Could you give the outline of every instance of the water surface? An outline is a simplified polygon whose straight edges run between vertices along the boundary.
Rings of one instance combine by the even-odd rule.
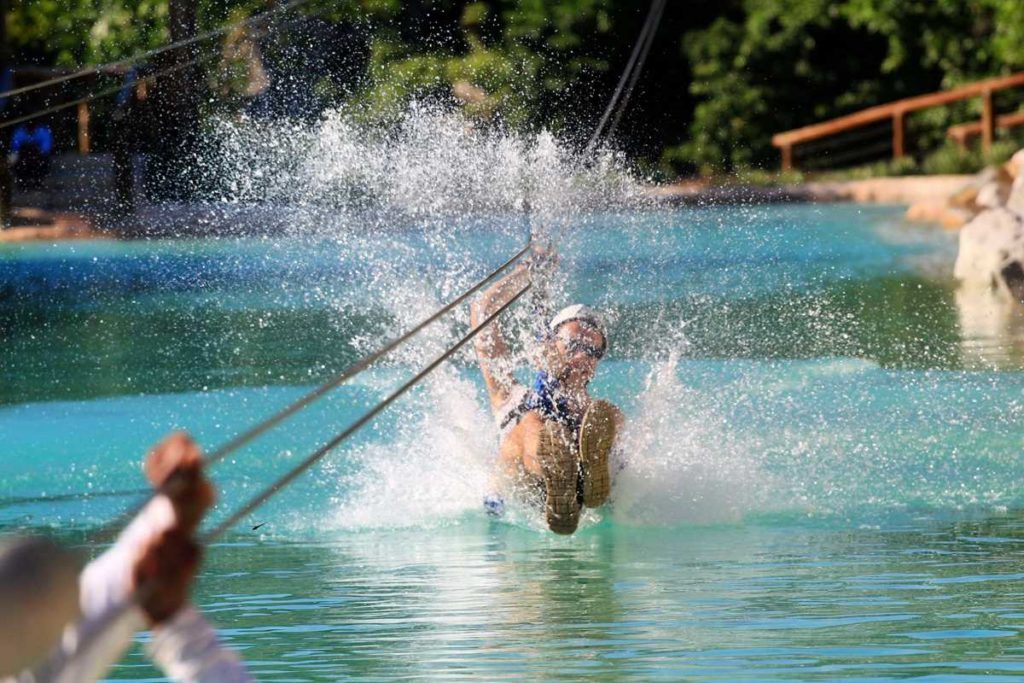
[[[261,680],[519,679],[1020,681],[1024,667],[1020,643],[1022,556],[1022,388],[1017,339],[972,327],[951,279],[955,236],[902,223],[900,207],[794,206],[591,213],[568,227],[562,241],[562,305],[578,299],[609,311],[612,349],[593,386],[627,411],[630,466],[617,480],[613,506],[587,516],[575,537],[554,538],[528,510],[492,521],[479,508],[497,438],[471,355],[462,354],[209,551],[194,597]],[[132,499],[97,495],[141,486],[138,459],[167,430],[186,427],[209,449],[300,395],[316,382],[420,319],[516,250],[528,232],[523,216],[494,216],[446,225],[409,221],[381,234],[325,230],[283,238],[5,246],[0,249],[0,524],[7,530],[44,528],[79,544]],[[221,494],[213,523],[373,405],[467,328],[462,310],[421,340],[213,470]],[[112,674],[114,679],[147,680],[157,676],[136,648]],[[529,339],[529,323],[509,321],[516,339]]]

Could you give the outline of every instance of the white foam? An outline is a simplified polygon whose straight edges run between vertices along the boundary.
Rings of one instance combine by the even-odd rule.
[[[497,434],[489,414],[479,402],[475,386],[448,367],[441,367],[427,380],[415,406],[399,409],[406,418],[392,435],[381,435],[382,441],[360,447],[349,460],[355,463],[357,469],[346,476],[348,493],[338,501],[335,515],[325,523],[327,527],[350,529],[431,525],[450,522],[470,510],[482,510],[482,497],[489,484],[493,455],[496,450]]]
[[[678,357],[674,354],[650,371],[635,414],[628,419],[622,438],[625,466],[613,482],[612,509],[616,521],[640,525],[672,525],[686,523],[717,523],[738,521],[751,506],[758,482],[764,478],[733,437],[733,432],[698,393],[687,388],[678,376]]]

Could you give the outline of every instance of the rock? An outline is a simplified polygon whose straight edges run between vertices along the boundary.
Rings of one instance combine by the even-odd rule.
[[[1006,202],[1006,207],[1016,213],[1024,215],[1024,174],[1020,174],[1014,180],[1009,192],[1009,196]]]
[[[977,173],[970,181],[950,196],[948,201],[950,206],[967,210],[973,213],[989,208],[994,208],[1005,205],[1010,194],[1011,176],[1003,167],[990,166]]]
[[[971,210],[976,206],[976,200],[980,188],[976,183],[972,181],[949,197],[948,204],[952,207]]]
[[[1004,207],[983,211],[961,230],[958,256],[954,268],[954,274],[964,288],[989,290],[997,296],[1007,300],[1024,302],[1024,218],[1019,214]]]
[[[0,242],[55,241],[78,239],[111,238],[111,235],[95,229],[90,220],[82,215],[63,212],[52,212],[39,209],[18,207],[12,211],[13,226],[0,231]]]
[[[1002,167],[1008,176],[1015,180],[1022,175],[1022,171],[1024,171],[1024,148],[1016,152]]]
[[[954,300],[956,304],[961,335],[961,361],[966,368],[988,369],[1002,367],[1018,369],[1024,359],[1024,308],[1017,303],[987,289],[960,287],[955,293]]]
[[[915,203],[908,208],[906,218],[912,221],[937,223],[948,229],[956,229],[962,227],[972,218],[973,213],[965,209],[948,206],[945,200],[929,200]]]
[[[988,209],[997,208],[1005,205],[1010,195],[1010,185],[995,181],[990,181],[981,186],[978,191],[975,201],[976,206],[980,209]]]

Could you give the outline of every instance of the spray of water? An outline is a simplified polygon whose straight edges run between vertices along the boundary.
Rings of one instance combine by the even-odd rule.
[[[656,363],[649,373],[638,400],[638,408],[622,435],[622,465],[614,483],[613,506],[615,519],[626,523],[644,525],[673,525],[683,523],[713,523],[739,521],[754,500],[759,475],[755,462],[734,438],[734,430],[700,394],[684,385],[678,374],[678,355],[673,352],[667,360]]]
[[[325,227],[333,234],[349,229],[393,232],[415,221],[441,230],[454,219],[500,215],[528,210],[539,228],[581,218],[583,214],[601,207],[636,204],[641,195],[641,186],[616,155],[608,152],[588,161],[547,132],[530,135],[480,128],[461,115],[439,107],[413,103],[396,128],[381,132],[358,124],[344,108],[328,113],[316,124],[248,121],[220,121],[216,135],[223,141],[219,173],[224,179],[224,199],[230,202],[270,202],[305,208],[309,216],[329,221]],[[319,226],[299,223],[295,227],[308,230]]]
[[[780,510],[836,512],[881,495],[880,506],[907,496],[903,485],[879,486],[893,459],[878,434],[844,430],[845,413],[829,418],[820,410],[797,425],[788,414],[772,419],[771,411],[786,411],[793,394],[813,395],[838,372],[875,373],[875,365],[843,361],[798,370],[803,387],[772,386],[770,372],[760,369],[754,386],[733,388],[729,404],[721,388],[691,385],[678,355],[687,344],[680,310],[665,310],[664,297],[679,303],[691,281],[665,281],[665,273],[688,275],[687,268],[673,261],[695,252],[685,231],[645,203],[640,181],[611,153],[586,162],[550,133],[527,135],[480,128],[448,110],[414,105],[395,131],[366,130],[339,109],[316,124],[221,122],[226,205],[288,206],[291,238],[310,238],[343,263],[352,280],[313,293],[345,316],[357,310],[373,314],[351,343],[361,353],[424,318],[525,242],[528,233],[555,241],[563,254],[560,273],[552,288],[552,308],[569,304],[568,295],[609,309],[613,353],[600,373],[619,373],[607,398],[627,409],[627,426],[621,440],[624,466],[616,477],[611,508],[585,517],[583,528],[605,516],[620,524],[671,526],[679,524],[734,522],[749,514]],[[346,452],[329,473],[339,484],[328,526],[344,529],[456,523],[469,515],[482,515],[480,500],[489,488],[498,437],[469,347],[393,408],[394,425]],[[427,363],[469,329],[468,310],[458,311],[388,359],[393,370],[407,373]],[[694,271],[731,291],[758,292],[766,286],[762,270],[717,251],[705,257],[719,268]],[[511,332],[516,362],[525,381],[534,328],[530,306],[517,306],[502,327]],[[738,216],[715,215],[720,231],[744,224],[742,247],[758,254],[768,270],[780,256],[763,246],[767,238],[748,225],[758,220],[747,208]],[[847,332],[851,323],[816,310],[813,300],[794,298],[792,314],[822,338]],[[514,514],[515,523],[542,528],[538,514]]]
[[[599,210],[642,204],[641,184],[612,153],[587,162],[550,133],[523,135],[477,128],[459,114],[429,106],[413,105],[395,131],[370,131],[353,122],[344,109],[332,112],[316,125],[222,121],[219,132],[225,148],[221,170],[229,202],[282,204],[304,209],[294,230],[329,235],[341,252],[359,251],[374,305],[385,308],[391,332],[410,326],[459,290],[480,270],[464,242],[475,221],[490,220],[489,233],[500,238],[532,231],[536,239],[562,242],[570,230],[585,229]],[[338,474],[341,483],[333,525],[344,528],[439,523],[478,509],[491,480],[498,435],[478,384],[450,367],[430,377],[412,405],[401,405],[396,431],[361,447]],[[632,423],[624,441],[630,459],[616,503],[622,518],[638,523],[734,520],[743,505],[729,482],[734,464],[720,457],[700,457],[702,434],[690,428],[686,442],[677,438],[682,416],[669,414],[688,402],[676,378],[676,359],[654,368],[640,399],[642,416]],[[421,366],[468,328],[467,312],[461,311],[447,324],[438,325],[391,358],[391,363],[405,367]],[[526,367],[532,339],[530,311],[521,306],[506,326],[514,332],[517,362]],[[360,351],[373,349],[388,327],[359,335],[353,342]],[[564,263],[555,292],[571,277],[572,263]],[[539,523],[535,514],[519,515],[529,526]],[[655,497],[671,501],[669,507],[648,505]],[[464,367],[474,364],[469,351],[459,359]],[[686,420],[693,427],[701,418],[690,411]],[[386,258],[373,243],[386,243]]]

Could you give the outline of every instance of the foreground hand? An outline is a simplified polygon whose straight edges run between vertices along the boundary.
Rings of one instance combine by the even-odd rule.
[[[151,485],[168,498],[174,511],[174,520],[170,528],[159,527],[154,530],[154,536],[136,561],[133,571],[134,586],[142,591],[139,596],[140,605],[153,624],[158,624],[172,617],[187,601],[189,589],[199,565],[200,548],[191,538],[214,499],[214,489],[203,473],[203,461],[197,444],[186,433],[178,432],[166,438],[148,454],[144,463],[144,472]]]
[[[135,586],[141,588],[140,606],[153,624],[159,624],[173,617],[187,600],[190,587],[199,565],[200,549],[189,537],[176,528],[172,528],[159,536],[146,550],[136,563],[133,574]]]
[[[212,486],[203,474],[203,462],[198,446],[190,436],[183,432],[175,432],[157,445],[147,456],[144,466],[145,475],[154,488],[162,488],[174,506],[178,523],[176,528],[189,537],[196,529],[202,517],[214,501],[215,495]]]

